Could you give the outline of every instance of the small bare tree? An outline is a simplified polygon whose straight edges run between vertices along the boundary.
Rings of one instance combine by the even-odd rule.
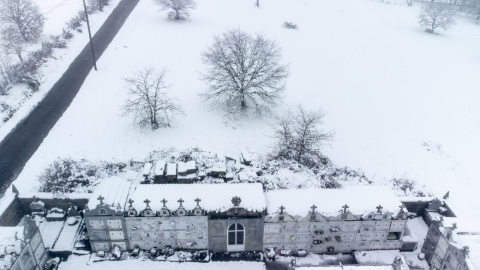
[[[22,63],[23,61],[22,52],[24,51],[23,40],[19,33],[15,28],[6,26],[3,30],[2,28],[1,33],[2,40],[0,43],[4,51],[8,54],[13,54],[17,55],[17,56]]]
[[[285,86],[285,81],[288,75],[288,66],[280,64],[281,56],[280,49],[275,42],[269,40],[259,33],[253,36],[239,29],[234,29],[214,37],[214,44],[203,53],[202,60],[208,67],[206,73],[202,74],[202,79],[208,83],[210,89],[202,95],[207,101],[211,99],[221,101],[229,113],[245,112],[249,109],[253,109],[256,114],[267,112],[274,106],[278,104]]]
[[[1,52],[0,53],[0,95],[6,95],[12,86],[15,82],[16,81],[14,69],[9,55],[7,53]]]
[[[45,19],[39,9],[38,5],[32,0],[0,0],[0,21],[4,26],[13,27],[25,41],[29,42],[34,41],[39,38],[43,30],[44,23]]]
[[[447,31],[455,22],[454,17],[456,13],[455,7],[446,3],[436,2],[432,1],[424,4],[421,11],[419,18],[419,24],[424,27],[426,27],[425,31],[433,34],[437,28],[441,28]]]
[[[152,67],[148,67],[141,71],[136,72],[134,77],[125,79],[128,85],[128,92],[130,97],[125,103],[123,107],[123,115],[133,115],[136,123],[144,127],[150,125],[152,129],[156,129],[159,127],[170,127],[172,121],[176,115],[183,114],[183,109],[177,104],[175,99],[168,97],[166,90],[170,87],[164,83],[165,70],[158,72]]]
[[[162,10],[173,10],[168,13],[168,17],[171,19],[178,20],[184,20],[189,17],[189,15],[188,11],[195,8],[196,4],[194,0],[155,0],[155,2],[159,5],[160,5]]]
[[[278,118],[277,124],[274,130],[274,137],[277,141],[275,147],[275,156],[282,158],[291,159],[308,166],[314,166],[315,164],[321,156],[320,151],[321,147],[323,146],[333,138],[334,134],[335,133],[323,131],[320,126],[323,122],[325,114],[322,110],[312,111],[307,111],[300,104],[294,111],[290,110],[282,117]]]

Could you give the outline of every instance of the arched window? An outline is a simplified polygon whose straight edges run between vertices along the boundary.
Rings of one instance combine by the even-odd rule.
[[[230,225],[228,229],[228,245],[244,245],[245,234],[245,230],[243,225],[239,223],[235,223],[231,225]]]
[[[102,209],[99,210],[100,215],[107,215],[107,211],[106,210],[102,208]]]

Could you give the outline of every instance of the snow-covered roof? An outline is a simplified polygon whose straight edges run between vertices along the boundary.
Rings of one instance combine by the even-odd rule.
[[[152,163],[145,163],[144,166],[143,171],[143,175],[147,175],[151,173],[150,172],[152,168],[153,164],[152,166]]]
[[[104,179],[101,184],[98,185],[90,197],[88,204],[89,209],[94,209],[100,202],[98,199],[100,195],[104,198],[103,203],[116,207],[118,203],[123,208],[126,202],[130,188],[130,182],[124,179],[119,177],[114,176],[109,178]]]
[[[177,170],[176,172],[177,168],[177,164],[175,163],[167,163],[167,176],[176,176]]]
[[[283,205],[287,214],[294,215],[306,216],[310,210],[311,205],[317,205],[316,212],[326,216],[334,216],[339,214],[345,204],[347,204],[351,213],[355,215],[365,215],[377,211],[377,206],[381,205],[383,212],[391,212],[394,216],[398,213],[402,204],[392,190],[383,186],[357,186],[353,187],[348,187],[341,189],[303,189],[270,191],[265,193],[268,213],[274,214],[279,212],[279,208]]]
[[[180,198],[184,200],[183,205],[187,210],[191,210],[195,208],[196,204],[195,199],[197,198],[201,199],[200,205],[204,210],[211,211],[225,211],[233,207],[232,198],[236,196],[241,197],[241,202],[239,206],[245,208],[250,211],[262,211],[266,209],[266,205],[262,185],[258,183],[248,184],[243,183],[239,184],[161,184],[139,185],[132,193],[130,197],[134,202],[133,207],[139,211],[145,209],[146,205],[144,202],[147,198],[152,202],[148,203],[153,210],[160,210],[163,205],[160,201],[165,198],[167,201],[166,206],[171,210],[176,210],[179,206],[179,202],[177,202]]]
[[[183,162],[178,163],[178,171],[184,172],[188,170],[194,170],[196,169],[196,165],[194,160],[183,163]]]
[[[157,176],[163,176],[165,168],[166,161],[164,160],[161,160],[157,161],[155,165],[155,169],[154,174]]]

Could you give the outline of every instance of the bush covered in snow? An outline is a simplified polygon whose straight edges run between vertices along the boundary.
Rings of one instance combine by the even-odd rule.
[[[59,158],[48,166],[43,173],[39,176],[39,180],[42,185],[40,189],[41,192],[66,193],[77,192],[92,192],[94,186],[95,186],[99,183],[99,179],[115,175],[123,171],[128,165],[124,163],[115,163],[103,162],[95,163],[84,160],[74,160],[70,158]]]
[[[57,159],[43,172],[39,179],[42,184],[41,191],[62,193],[77,192],[91,192],[101,179],[122,173],[128,170],[140,172],[146,162],[153,164],[161,160],[170,163],[177,163],[195,161],[197,172],[191,179],[204,184],[231,182],[236,183],[262,183],[264,190],[316,188],[329,189],[341,188],[345,186],[386,185],[390,187],[400,196],[425,196],[425,192],[416,189],[415,182],[405,177],[395,177],[382,182],[370,180],[360,169],[354,169],[347,167],[337,167],[326,155],[314,166],[307,166],[291,159],[272,158],[268,156],[263,156],[253,152],[243,153],[238,156],[229,155],[193,148],[182,151],[173,148],[154,150],[142,161],[131,161],[127,163],[114,163],[102,161],[95,163],[84,160],[73,160],[69,158]],[[153,173],[145,177],[144,184],[156,182]],[[248,156],[249,160],[248,165],[242,160],[242,156]]]
[[[291,22],[286,22],[288,21],[284,22],[283,27],[287,29],[297,29],[297,25]]]

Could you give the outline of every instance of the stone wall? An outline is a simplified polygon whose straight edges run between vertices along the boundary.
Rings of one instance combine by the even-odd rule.
[[[417,201],[402,201],[402,202],[406,207],[408,211],[408,212],[415,213],[419,216],[422,216],[426,207],[428,206],[429,202],[430,201],[424,201],[421,200]]]
[[[21,220],[24,215],[31,215],[30,203],[34,201],[33,197],[26,197],[21,195],[15,197],[13,201],[10,204],[0,216],[0,226],[16,226]],[[68,198],[38,198],[45,203],[45,207],[47,210],[56,207],[66,210],[72,205],[76,205],[82,210],[88,202],[88,198],[76,198],[72,199]]]
[[[86,198],[76,198],[72,199],[68,198],[40,198],[38,199],[45,203],[45,209],[50,209],[54,207],[60,208],[66,211],[70,206],[70,205],[74,205],[79,207],[80,209],[84,209],[86,204],[88,203],[88,199]],[[25,198],[21,196],[18,198],[23,209],[30,211],[30,205],[33,201],[35,199],[31,198]],[[26,214],[30,214],[29,212]]]
[[[21,220],[24,215],[29,214],[29,208],[24,208],[19,198],[15,197],[13,201],[10,204],[0,216],[0,226],[16,226]]]

